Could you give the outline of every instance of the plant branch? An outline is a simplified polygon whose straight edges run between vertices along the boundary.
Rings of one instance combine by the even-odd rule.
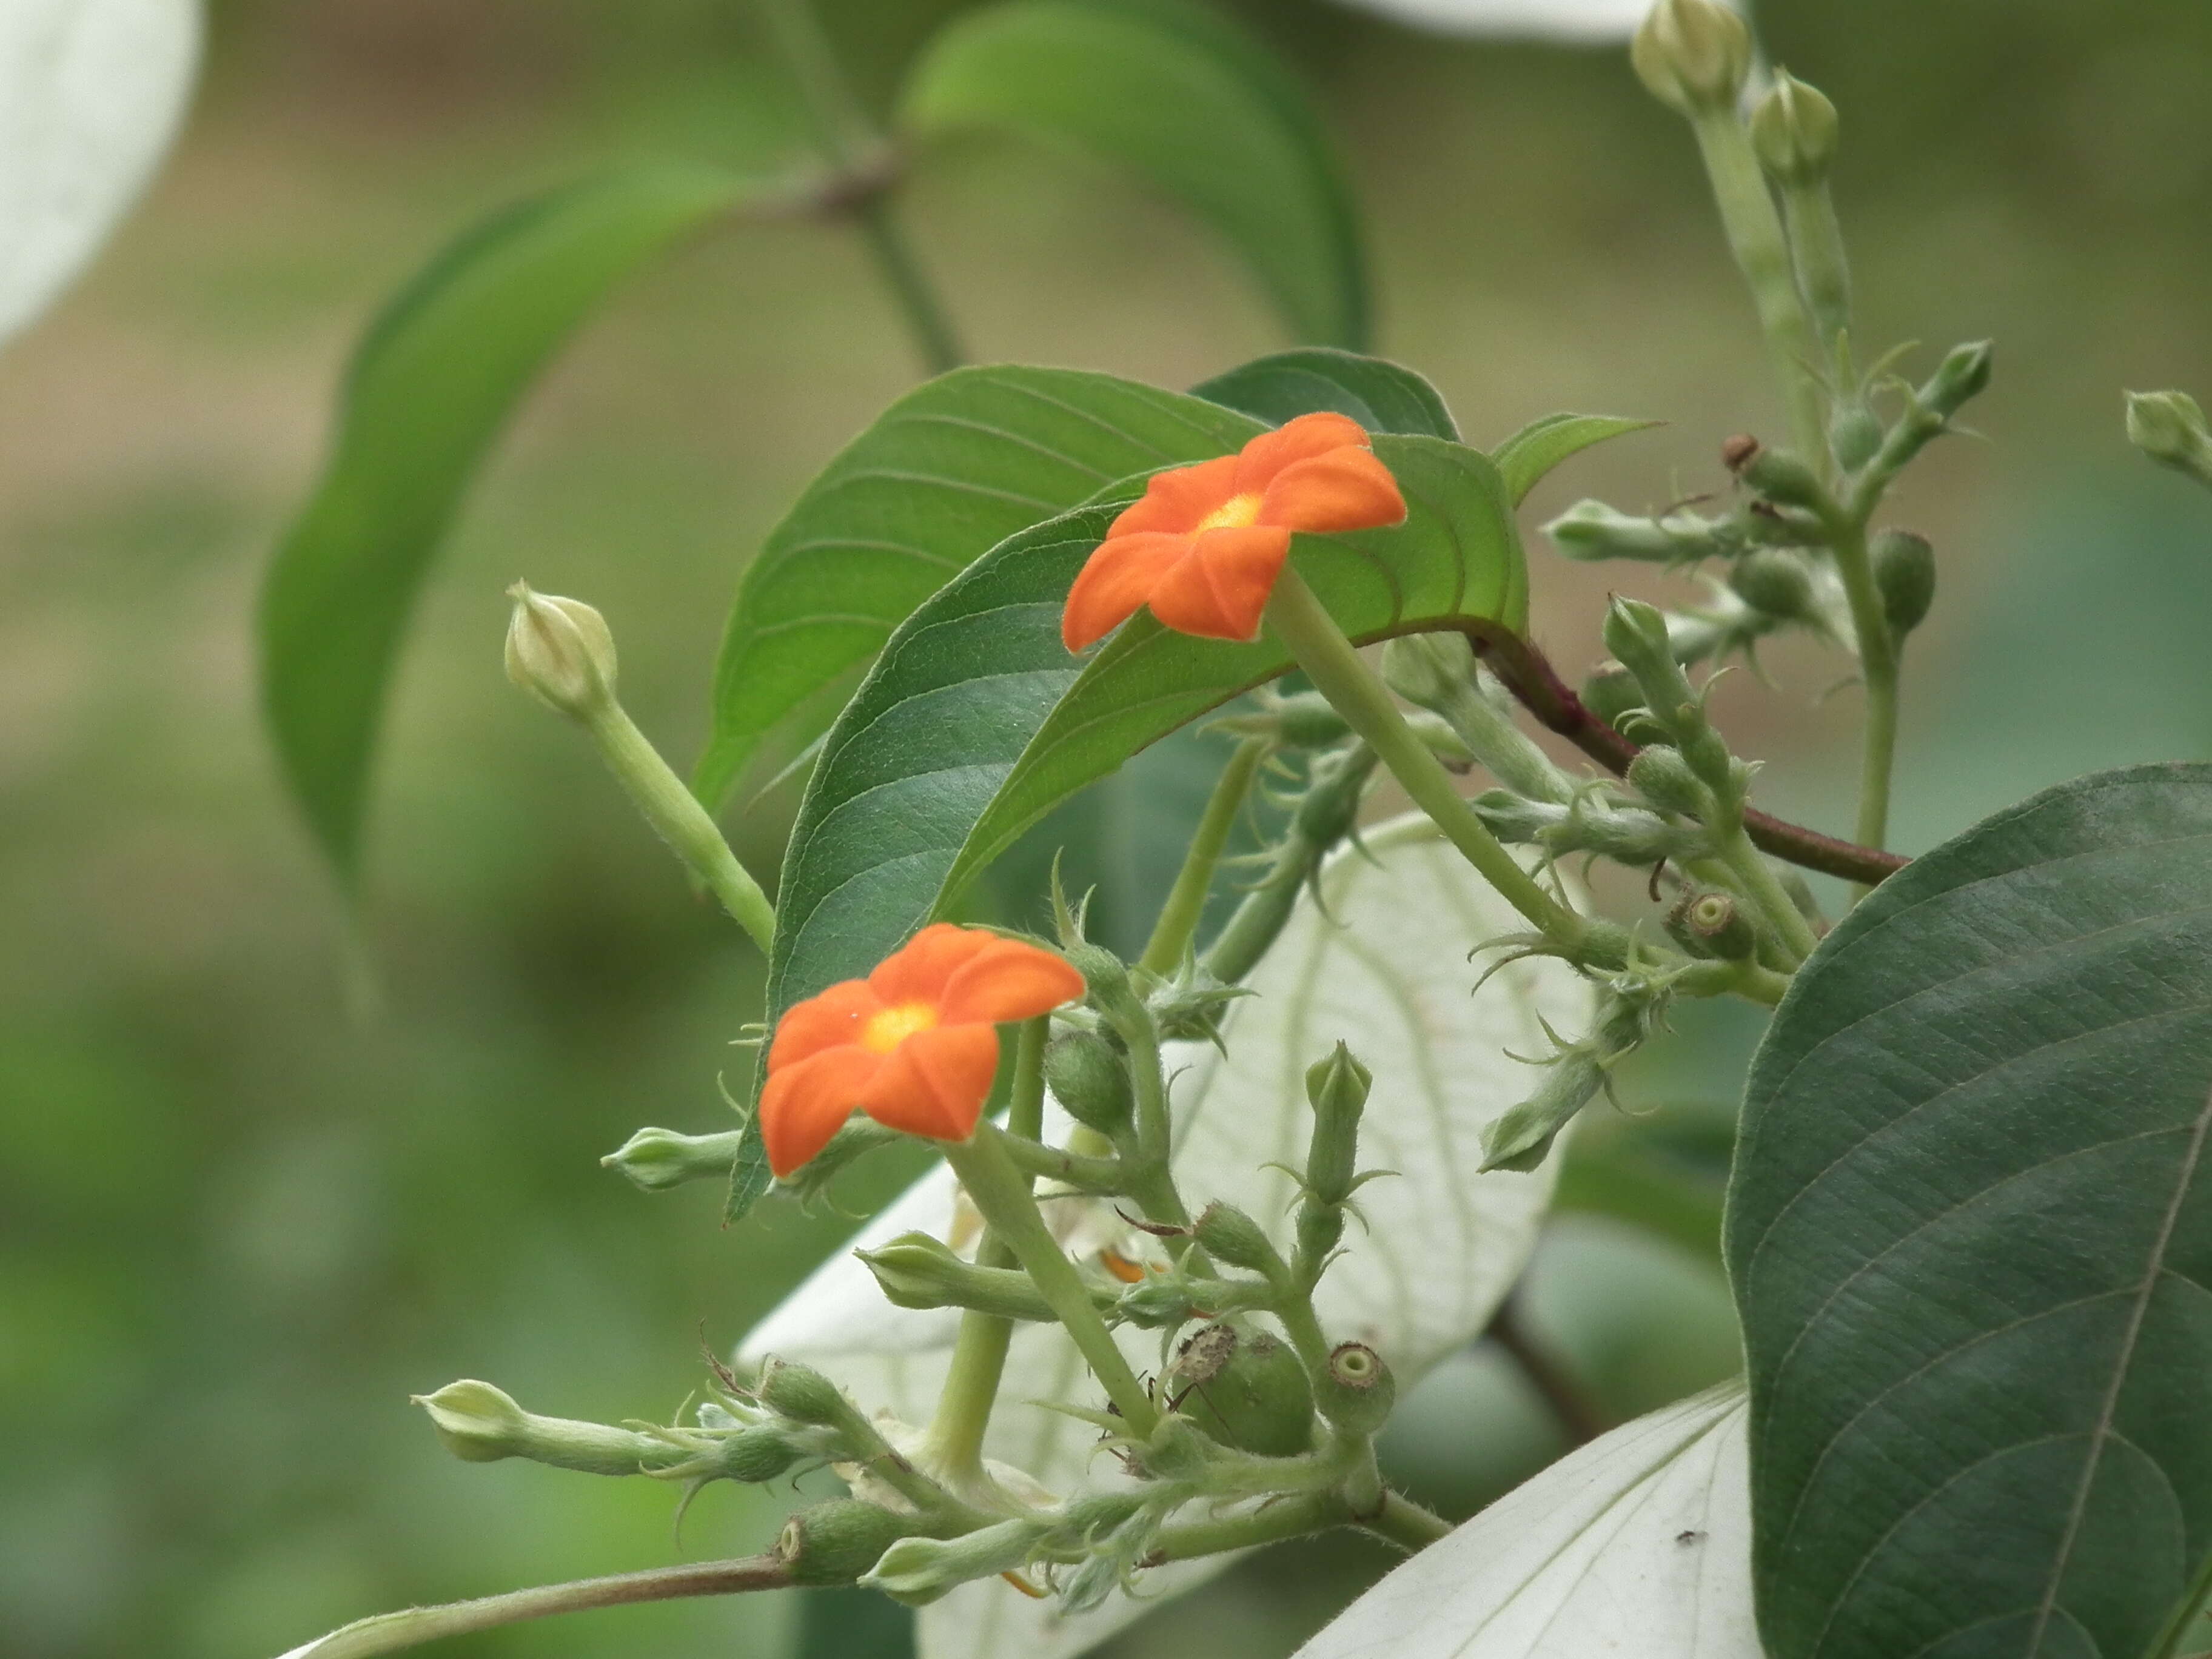
[[[1223,851],[1271,744],[1264,738],[1249,738],[1238,746],[1217,782],[1175,882],[1138,964],[1158,975],[1174,973],[1192,946]]]
[[[1533,1340],[1520,1322],[1515,1297],[1510,1296],[1499,1307],[1485,1334],[1509,1356],[1544,1401],[1574,1447],[1583,1446],[1604,1433],[1607,1425],[1577,1382]]]

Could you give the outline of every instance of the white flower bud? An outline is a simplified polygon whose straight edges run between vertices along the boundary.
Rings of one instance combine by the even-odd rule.
[[[1659,0],[1633,40],[1631,62],[1652,95],[1687,117],[1735,107],[1748,77],[1753,53],[1750,31],[1737,11],[1717,0]]]
[[[2171,392],[2127,394],[2127,432],[2130,441],[2154,461],[2212,483],[2212,430],[2198,402],[2185,392]]]
[[[515,602],[504,649],[508,678],[555,710],[586,721],[614,704],[617,653],[604,617],[593,607],[574,599],[538,593],[519,580],[507,592]]]
[[[1840,121],[1835,106],[1823,93],[1785,71],[1778,72],[1773,87],[1759,103],[1750,120],[1752,141],[1765,172],[1782,185],[1800,187],[1815,186],[1826,180],[1838,149]]]

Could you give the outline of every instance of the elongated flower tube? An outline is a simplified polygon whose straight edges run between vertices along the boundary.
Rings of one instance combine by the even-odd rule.
[[[1389,469],[1372,453],[1365,429],[1344,415],[1316,411],[1251,440],[1238,454],[1155,474],[1143,498],[1118,516],[1073,584],[1063,615],[1063,641],[1071,652],[1082,651],[1147,605],[1161,624],[1197,636],[1242,641],[1256,638],[1263,610],[1285,561],[1294,532],[1331,532],[1384,527],[1404,521],[1406,505]]]
[[[972,1135],[994,1080],[1000,1054],[996,1024],[1037,1017],[1084,994],[1084,980],[1073,967],[1049,951],[983,930],[940,923],[926,927],[865,979],[842,981],[787,1012],[770,1047],[759,1119],[771,1169],[781,1179],[814,1158],[855,1109],[901,1132],[943,1141],[964,1141]]]

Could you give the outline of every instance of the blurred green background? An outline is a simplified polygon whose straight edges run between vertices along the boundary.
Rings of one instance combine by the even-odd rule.
[[[499,451],[422,611],[384,744],[363,930],[385,993],[374,1019],[350,1018],[338,907],[276,785],[256,718],[248,629],[259,569],[316,471],[343,355],[383,295],[477,213],[616,156],[671,150],[771,164],[789,123],[738,0],[237,0],[216,6],[207,80],[181,151],[89,282],[0,364],[0,1655],[256,1659],[376,1608],[758,1547],[781,1514],[775,1497],[710,1491],[674,1540],[665,1488],[447,1460],[405,1399],[460,1375],[495,1378],[537,1409],[605,1419],[672,1413],[697,1376],[701,1335],[726,1346],[848,1227],[781,1207],[726,1232],[708,1189],[646,1199],[596,1164],[638,1123],[720,1127],[715,1079],[757,1001],[759,963],[628,815],[581,742],[503,683],[501,589],[516,576],[599,603],[620,637],[629,706],[672,755],[696,753],[720,616],[749,550],[811,472],[918,369],[855,242],[808,223],[732,232],[636,283],[562,362]],[[1994,442],[1950,442],[1911,476],[1898,510],[1940,542],[1945,587],[1911,662],[1901,835],[1919,848],[2039,785],[2129,759],[2211,754],[2212,502],[2134,459],[2120,437],[2121,387],[2212,384],[2212,8],[2183,0],[1770,0],[1762,20],[1778,56],[1838,97],[1849,125],[1838,188],[1857,263],[1865,344],[1996,337],[2000,378],[1972,419]],[[1531,523],[1585,492],[1637,508],[1717,486],[1719,438],[1775,422],[1754,336],[1678,125],[1640,95],[1618,53],[1437,42],[1320,3],[1253,0],[1243,15],[1311,74],[1368,204],[1386,351],[1429,372],[1477,442],[1559,407],[1667,417],[1669,427],[1586,457],[1532,504]],[[1182,386],[1282,343],[1236,268],[1196,230],[1119,180],[1004,146],[924,157],[906,213],[977,356],[1093,366]],[[1580,1216],[1560,1220],[1530,1293],[1529,1324],[1613,1417],[1644,1409],[1729,1370],[1734,1342],[1716,1262],[1680,1244]],[[1475,1351],[1418,1393],[1393,1435],[1397,1467],[1427,1496],[1464,1513],[1556,1452],[1557,1430],[1498,1354]],[[890,1654],[898,1642],[762,1599],[590,1615],[451,1644],[455,1656]],[[1284,1652],[1380,1566],[1367,1552],[1309,1549],[1264,1557],[1132,1632],[1121,1653]],[[1856,705],[1817,652],[1772,654],[1777,690],[1734,675],[1719,705],[1772,804],[1836,820]],[[1725,1102],[1757,1024],[1704,1018],[1638,1072],[1632,1103]],[[949,0],[846,0],[827,10],[863,84],[879,98]],[[1596,606],[1620,572],[1565,566],[1533,538],[1538,635],[1572,669],[1594,659]],[[773,796],[735,825],[750,861],[771,869],[789,799]],[[846,1193],[862,1210],[912,1170],[889,1159]]]

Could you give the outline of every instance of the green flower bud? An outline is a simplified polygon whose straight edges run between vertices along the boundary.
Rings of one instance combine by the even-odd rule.
[[[1730,895],[1716,890],[1687,894],[1668,916],[1668,927],[1695,955],[1728,961],[1748,960],[1758,946],[1757,927]]]
[[[979,1267],[961,1258],[942,1242],[925,1233],[909,1231],[875,1250],[854,1252],[875,1277],[886,1298],[896,1306],[920,1310],[954,1306],[1014,1319],[1048,1323],[1058,1317],[1026,1274],[1012,1269]],[[1101,1292],[1102,1308],[1114,1305],[1114,1298]]]
[[[1401,698],[1423,708],[1439,709],[1449,707],[1454,699],[1466,692],[1474,677],[1475,661],[1473,647],[1464,636],[1455,632],[1406,635],[1389,641],[1383,648],[1381,666],[1383,682]]]
[[[1793,622],[1808,622],[1817,615],[1812,575],[1802,559],[1782,549],[1757,549],[1738,560],[1729,572],[1729,587],[1753,608],[1769,616]]]
[[[1152,1433],[1136,1451],[1134,1460],[1144,1475],[1155,1480],[1202,1482],[1212,1455],[1209,1437],[1185,1416],[1170,1413],[1163,1417]]]
[[[1826,494],[1813,469],[1802,458],[1789,451],[1765,445],[1744,465],[1739,476],[1764,499],[1781,506],[1811,510],[1820,509],[1827,501]]]
[[[1581,700],[1595,717],[1617,731],[1620,720],[1643,704],[1642,693],[1632,672],[1617,662],[1602,664],[1584,680],[1580,693]]]
[[[1197,1243],[1218,1261],[1273,1279],[1282,1273],[1284,1263],[1263,1229],[1245,1212],[1223,1202],[1210,1203],[1194,1224],[1193,1235]]]
[[[1353,1056],[1346,1045],[1340,1040],[1328,1057],[1307,1069],[1305,1088],[1315,1117],[1309,1150],[1307,1183],[1310,1196],[1324,1205],[1340,1205],[1349,1197],[1356,1183],[1358,1125],[1372,1085],[1372,1073]]]
[[[1987,388],[1992,379],[1994,349],[1990,342],[1965,343],[1952,349],[1919,396],[1927,407],[1946,420]]]
[[[1656,744],[1640,751],[1629,767],[1626,781],[1642,798],[1658,811],[1701,818],[1715,811],[1714,798],[1677,750]]]
[[[745,1484],[763,1484],[782,1477],[805,1455],[783,1431],[771,1425],[760,1425],[728,1435],[704,1460],[714,1475]]]
[[[1057,1037],[1046,1049],[1043,1062],[1044,1082],[1054,1096],[1076,1121],[1110,1137],[1127,1125],[1133,1109],[1133,1091],[1125,1058],[1104,1038],[1089,1031],[1073,1031]]]
[[[1885,432],[1880,420],[1864,403],[1855,398],[1838,404],[1831,427],[1831,443],[1838,461],[1845,471],[1855,472],[1873,459],[1880,450]]]
[[[1373,1349],[1358,1342],[1346,1342],[1332,1350],[1317,1391],[1316,1402],[1322,1415],[1342,1431],[1370,1436],[1382,1428],[1395,1402],[1395,1382],[1389,1366]]]
[[[1710,522],[1688,513],[1671,514],[1665,520],[1628,515],[1599,501],[1585,499],[1542,528],[1563,556],[1582,562],[1626,559],[1666,564],[1689,562],[1722,552]]]
[[[836,1383],[823,1374],[805,1364],[771,1356],[765,1360],[753,1390],[754,1396],[771,1412],[790,1421],[809,1425],[837,1426],[851,1419],[856,1410]]]
[[[2154,461],[2212,483],[2212,430],[2198,402],[2179,390],[2158,392],[2127,394],[2126,427],[2129,441]]]
[[[1146,1329],[1175,1329],[1199,1315],[1189,1286],[1176,1275],[1150,1273],[1122,1291],[1113,1305],[1113,1312],[1122,1321]]]
[[[961,1584],[1023,1567],[1050,1528],[1045,1523],[1018,1517],[948,1540],[909,1536],[895,1540],[857,1581],[861,1588],[876,1589],[908,1606],[922,1607],[940,1599]]]
[[[775,1556],[790,1565],[793,1583],[803,1586],[852,1584],[874,1566],[895,1542],[910,1533],[915,1521],[855,1498],[829,1500],[794,1514],[787,1521],[775,1547]]]
[[[507,591],[514,604],[504,650],[508,678],[555,710],[586,721],[614,705],[617,658],[611,634],[601,614],[589,605],[570,599],[539,594],[519,580]]]
[[[634,1475],[676,1462],[686,1455],[680,1448],[630,1430],[582,1421],[543,1417],[526,1412],[505,1392],[483,1381],[462,1380],[413,1401],[425,1409],[443,1445],[462,1461],[489,1462],[515,1457],[579,1472],[613,1476]]]
[[[1127,965],[1109,950],[1096,944],[1085,942],[1069,946],[1064,952],[1068,961],[1084,975],[1091,1002],[1115,1021],[1146,1018],[1141,1000],[1136,996]]]
[[[1318,692],[1304,692],[1281,698],[1272,708],[1279,739],[1287,746],[1303,749],[1322,749],[1340,742],[1351,735],[1349,726],[1327,698]]]
[[[1750,31],[1735,10],[1715,0],[1660,0],[1635,35],[1631,58],[1637,74],[1655,98],[1688,117],[1717,111],[1732,111],[1748,78],[1753,52]]]
[[[1182,1346],[1166,1376],[1176,1409],[1221,1443],[1260,1455],[1290,1456],[1311,1449],[1313,1399],[1303,1367],[1289,1346],[1267,1334],[1241,1333],[1225,1322],[1205,1326]]]
[[[743,1137],[741,1130],[704,1136],[691,1136],[655,1127],[638,1129],[621,1148],[600,1159],[602,1166],[617,1170],[643,1191],[662,1191],[696,1179],[727,1180],[735,1162]]]
[[[1873,574],[1892,634],[1900,639],[1920,625],[1931,609],[1936,585],[1935,550],[1929,538],[1910,531],[1892,529],[1875,537],[1870,550]]]
[[[1752,141],[1763,168],[1780,185],[1796,187],[1816,186],[1826,181],[1838,146],[1839,118],[1834,104],[1816,88],[1784,71],[1778,71],[1772,88],[1753,110],[1750,122]]]

